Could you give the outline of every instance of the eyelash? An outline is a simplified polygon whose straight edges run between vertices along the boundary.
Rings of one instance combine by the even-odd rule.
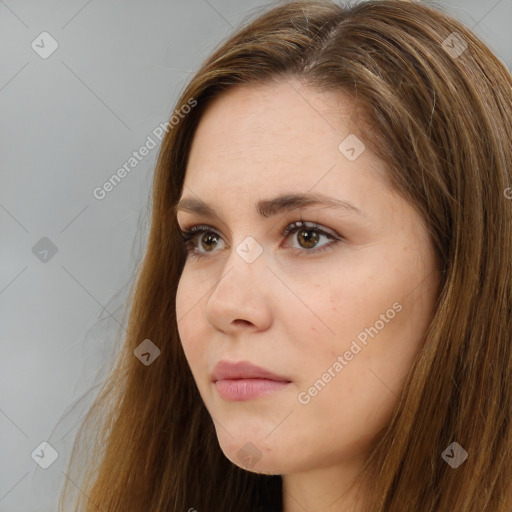
[[[298,254],[302,256],[304,252],[316,254],[326,250],[332,249],[335,244],[342,241],[342,238],[338,238],[332,234],[325,231],[318,224],[311,222],[305,222],[301,220],[292,223],[284,228],[282,235],[287,237],[301,230],[313,231],[330,239],[333,243],[323,245],[317,249],[301,249],[293,248]],[[201,235],[205,233],[211,233],[221,238],[219,234],[210,226],[206,225],[194,225],[196,226],[187,227],[183,230],[180,230],[187,256],[191,258],[201,258],[207,256],[207,253],[203,253],[199,252],[197,246],[193,241]]]

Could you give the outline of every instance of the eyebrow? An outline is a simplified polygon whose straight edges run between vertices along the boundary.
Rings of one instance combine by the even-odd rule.
[[[334,198],[320,193],[289,193],[280,195],[272,199],[258,201],[256,205],[256,212],[262,217],[267,217],[274,216],[283,212],[309,206],[320,206],[332,209],[339,209],[362,216],[367,219],[367,214],[348,201]],[[204,216],[220,219],[220,215],[209,205],[200,199],[191,197],[185,197],[173,206],[176,213],[181,210]]]

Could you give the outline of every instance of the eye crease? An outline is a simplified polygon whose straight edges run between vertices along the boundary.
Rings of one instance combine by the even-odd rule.
[[[306,254],[317,254],[324,251],[332,249],[337,243],[342,242],[342,238],[331,232],[326,231],[316,223],[299,220],[287,225],[282,232],[282,236],[287,237],[299,233],[297,240],[301,240],[299,248],[295,247],[285,246],[290,247],[295,254],[302,256]],[[202,224],[186,227],[180,231],[184,245],[187,254],[187,258],[203,258],[210,252],[215,251],[200,251],[196,242],[204,233],[210,236],[202,239],[215,243],[222,238],[212,226]],[[332,241],[330,243],[326,243],[317,248],[311,248],[316,244],[318,244],[322,236]]]

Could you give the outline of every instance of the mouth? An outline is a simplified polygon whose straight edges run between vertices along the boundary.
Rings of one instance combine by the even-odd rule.
[[[281,390],[289,385],[291,381],[279,381],[261,378],[244,378],[240,379],[223,379],[215,381],[214,384],[220,396],[224,399],[230,401],[238,401],[254,399],[266,395],[272,394]]]
[[[288,378],[276,374],[267,369],[255,365],[247,361],[233,362],[223,360],[216,365],[211,375],[211,380],[221,397],[227,400],[234,401],[254,399],[260,396],[274,393],[283,389],[292,382]]]

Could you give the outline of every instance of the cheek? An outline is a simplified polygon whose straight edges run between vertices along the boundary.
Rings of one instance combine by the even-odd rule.
[[[335,364],[340,355],[345,360],[343,370],[336,374],[338,383],[345,382],[338,391],[351,395],[350,390],[360,386],[371,396],[375,393],[387,393],[386,384],[394,390],[410,368],[419,349],[428,321],[430,291],[419,287],[416,291],[423,295],[421,301],[416,293],[410,293],[412,278],[392,266],[382,266],[382,261],[379,265],[363,264],[341,272],[331,273],[331,279],[323,284],[314,286],[315,293],[309,296],[308,306],[316,315],[304,314],[296,326],[298,330],[296,339],[301,341],[300,351],[302,359],[309,362],[306,379],[313,381],[318,379]],[[378,381],[381,375],[384,383]],[[333,388],[338,384],[328,385]]]
[[[185,304],[187,297],[186,290],[187,292],[187,288],[186,277],[185,279],[182,273],[182,276],[178,282],[176,294],[176,315],[178,322],[178,326],[180,323],[180,321],[184,315],[185,308]]]
[[[207,299],[207,293],[212,285],[206,280],[191,272],[189,273],[184,270],[178,284],[176,292],[176,315],[179,338],[186,358],[191,370],[195,377],[202,377],[208,363],[209,351],[209,340],[211,336],[210,327],[204,315],[204,310]]]
[[[305,348],[314,358],[324,360],[326,356],[334,361],[338,355],[349,349],[352,341],[359,335],[364,339],[364,329],[372,325],[379,319],[379,315],[390,308],[398,295],[394,290],[396,283],[392,283],[380,273],[372,270],[370,266],[359,262],[358,266],[346,264],[344,269],[336,269],[330,268],[324,279],[315,283],[295,282],[294,287],[297,296],[303,299],[304,304],[297,304],[296,325],[301,325],[303,334],[302,339],[306,339]]]
[[[188,276],[183,274],[178,284],[176,295],[176,315],[178,331],[183,348],[188,360],[190,355],[190,351],[193,346],[192,340],[198,337],[194,330],[194,326],[198,325],[196,318],[201,309],[201,305],[197,298],[193,292],[193,287],[191,281]]]

